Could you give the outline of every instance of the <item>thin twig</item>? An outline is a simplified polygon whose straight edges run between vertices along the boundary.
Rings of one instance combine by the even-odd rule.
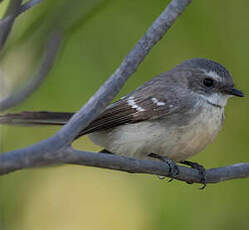
[[[36,90],[37,90],[43,81],[48,75],[48,74],[52,67],[58,50],[61,39],[61,34],[57,32],[54,32],[51,36],[48,43],[45,48],[44,57],[40,66],[37,72],[33,78],[23,87],[17,92],[15,94],[11,95],[2,101],[0,103],[0,111],[3,111],[19,104],[23,101],[29,96]]]
[[[14,23],[15,19],[16,18],[18,14],[18,10],[22,2],[21,0],[11,0],[8,7],[3,20],[0,21],[0,51],[2,50],[10,32]]]
[[[18,15],[26,11],[32,7],[33,7],[38,4],[42,2],[44,0],[31,0],[27,2],[22,5],[21,6],[18,10]]]
[[[44,0],[31,0],[21,5],[22,1],[20,0],[11,0],[9,4],[9,6],[3,19],[1,20],[0,21],[0,51],[2,50],[4,46],[9,35],[15,20],[17,16],[43,1]]]

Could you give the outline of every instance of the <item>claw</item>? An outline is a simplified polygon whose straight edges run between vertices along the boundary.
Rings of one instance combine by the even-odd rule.
[[[207,178],[207,176],[205,168],[201,165],[195,162],[186,161],[182,161],[181,163],[189,166],[194,169],[197,169],[199,172],[200,177],[201,175],[201,181],[200,181],[203,185],[198,189],[202,190],[206,187],[207,183],[206,184]]]
[[[170,179],[169,181],[170,183],[173,179],[172,176],[173,177],[177,176],[179,173],[179,169],[175,162],[172,160],[168,158],[157,154],[152,153],[147,156],[149,156],[160,160],[166,163],[167,165],[168,163],[169,169],[169,177],[172,177]]]
[[[169,175],[170,177],[174,177],[178,175],[179,174],[179,170],[178,167],[174,161],[170,159],[163,157],[163,161],[168,164],[169,168]]]
[[[201,166],[196,169],[199,170],[199,173],[201,177],[201,182],[203,185],[198,189],[203,190],[207,185],[206,180],[207,182],[207,176],[206,171],[204,167],[200,165]]]

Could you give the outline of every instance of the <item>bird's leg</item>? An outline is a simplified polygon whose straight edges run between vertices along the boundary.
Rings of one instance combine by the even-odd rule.
[[[166,163],[167,165],[168,163],[169,169],[169,177],[170,177],[172,178],[168,181],[170,182],[174,179],[171,177],[174,177],[179,174],[179,170],[178,167],[174,161],[164,156],[158,155],[160,154],[151,153],[147,156],[158,159]]]
[[[206,175],[207,175],[206,172],[205,168],[201,165],[195,162],[187,161],[182,161],[179,163],[187,165],[194,169],[197,169],[198,170],[201,177],[201,183],[204,185],[199,189],[204,189],[206,186],[206,178],[207,180]]]

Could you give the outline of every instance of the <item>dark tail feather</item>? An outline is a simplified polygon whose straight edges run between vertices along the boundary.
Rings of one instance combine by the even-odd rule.
[[[64,125],[71,118],[74,113],[64,112],[56,112],[40,111],[34,112],[30,111],[26,111],[24,112],[16,113],[12,113],[1,115],[0,116],[0,124],[15,125]]]

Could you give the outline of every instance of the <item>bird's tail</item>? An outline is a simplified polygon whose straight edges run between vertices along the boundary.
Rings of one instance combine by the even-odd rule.
[[[0,116],[0,124],[13,125],[60,125],[64,125],[71,118],[74,113],[64,112],[58,112],[38,111],[27,111],[23,112],[17,113],[12,113],[1,115]]]

